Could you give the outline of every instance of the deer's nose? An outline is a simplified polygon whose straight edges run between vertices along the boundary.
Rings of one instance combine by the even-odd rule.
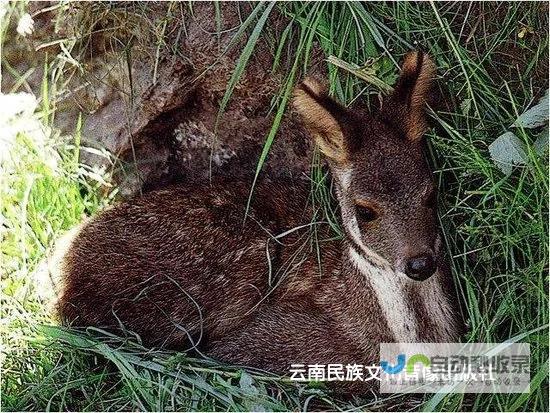
[[[435,273],[436,267],[435,260],[431,254],[424,254],[411,258],[407,261],[406,268],[406,275],[413,280],[422,281],[428,278]]]

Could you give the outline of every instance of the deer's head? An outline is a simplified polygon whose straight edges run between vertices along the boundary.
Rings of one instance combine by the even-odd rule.
[[[405,58],[401,74],[393,93],[385,99],[380,111],[374,114],[348,109],[329,97],[325,89],[316,81],[307,79],[295,89],[294,106],[302,116],[307,128],[322,152],[327,158],[335,181],[346,234],[353,248],[371,261],[387,262],[397,271],[404,273],[416,280],[425,280],[437,270],[436,257],[439,244],[436,223],[436,189],[423,152],[424,143],[422,137],[427,127],[425,105],[435,71],[434,65],[427,55],[420,52],[410,52]]]

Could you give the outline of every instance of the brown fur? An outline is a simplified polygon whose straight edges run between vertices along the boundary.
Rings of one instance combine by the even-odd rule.
[[[459,332],[450,278],[441,268],[427,283],[408,280],[401,274],[403,261],[423,250],[439,256],[433,206],[423,204],[433,185],[417,138],[410,141],[410,119],[419,113],[385,123],[386,112],[374,117],[349,111],[332,100],[311,80],[297,89],[294,104],[329,160],[336,183],[346,237],[335,241],[327,224],[317,226],[320,260],[311,241],[309,190],[306,184],[283,180],[259,182],[245,225],[243,219],[250,183],[227,180],[205,185],[173,186],[112,207],[85,224],[73,242],[63,262],[64,288],[57,307],[64,321],[76,326],[92,326],[137,332],[146,344],[184,350],[192,347],[227,362],[288,374],[291,363],[346,363],[377,364],[379,343],[398,340],[400,329],[390,317],[393,305],[386,305],[376,278],[382,276],[404,288],[398,300],[403,308],[411,310],[403,323],[419,329],[410,339],[422,341],[456,341]],[[355,214],[356,203],[363,208],[365,202],[377,205],[381,216],[374,222],[359,223]],[[424,86],[411,83],[411,107],[417,112]],[[368,388],[371,383],[339,383],[345,392]],[[390,98],[393,105],[402,104],[397,94]],[[407,108],[395,107],[396,113],[406,113]],[[363,261],[353,260],[353,250]]]
[[[431,89],[436,70],[435,66],[431,59],[421,51],[410,52],[406,55],[402,66],[401,75],[396,85],[392,100],[389,102],[388,115],[392,117],[396,117],[405,127],[407,138],[412,141],[419,140],[428,128],[426,117],[424,111]]]
[[[338,122],[333,116],[319,101],[328,99],[326,90],[322,85],[312,78],[308,78],[295,89],[293,103],[295,108],[302,116],[304,122],[310,131],[316,142],[326,156],[338,162],[343,163],[346,161],[345,154],[345,144],[343,132]]]

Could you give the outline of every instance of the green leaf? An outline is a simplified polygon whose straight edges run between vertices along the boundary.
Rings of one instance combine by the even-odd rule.
[[[549,91],[547,90],[545,94],[539,101],[536,105],[527,110],[517,118],[515,122],[510,126],[515,127],[519,127],[531,129],[543,126],[548,123],[549,117],[549,113],[548,109],[549,105]]]
[[[244,369],[241,373],[239,384],[240,387],[243,392],[244,393],[248,395],[256,395],[259,393],[258,389],[254,385],[254,381],[251,375],[247,373]]]
[[[504,174],[509,175],[511,174],[514,165],[526,165],[528,158],[525,149],[524,143],[512,132],[506,132],[498,137],[494,142],[490,144],[489,149],[490,155],[495,164]]]
[[[548,151],[549,139],[549,131],[547,127],[543,132],[535,141],[533,145],[535,151],[538,155],[542,156]]]

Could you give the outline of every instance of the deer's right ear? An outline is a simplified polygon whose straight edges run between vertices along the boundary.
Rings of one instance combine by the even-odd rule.
[[[323,154],[333,161],[340,164],[346,163],[349,153],[349,149],[345,138],[344,129],[350,114],[346,108],[328,96],[326,89],[317,81],[311,78],[307,78],[295,88],[294,94],[293,105],[302,118],[306,127],[319,147]]]
[[[394,91],[390,97],[389,102],[389,108],[382,108],[387,111],[388,115],[400,120],[403,126],[403,130],[409,140],[416,141],[420,139],[428,128],[428,121],[426,113],[426,104],[429,100],[433,81],[436,72],[436,68],[433,62],[428,55],[420,51],[413,51],[406,54],[402,67],[402,70]]]

